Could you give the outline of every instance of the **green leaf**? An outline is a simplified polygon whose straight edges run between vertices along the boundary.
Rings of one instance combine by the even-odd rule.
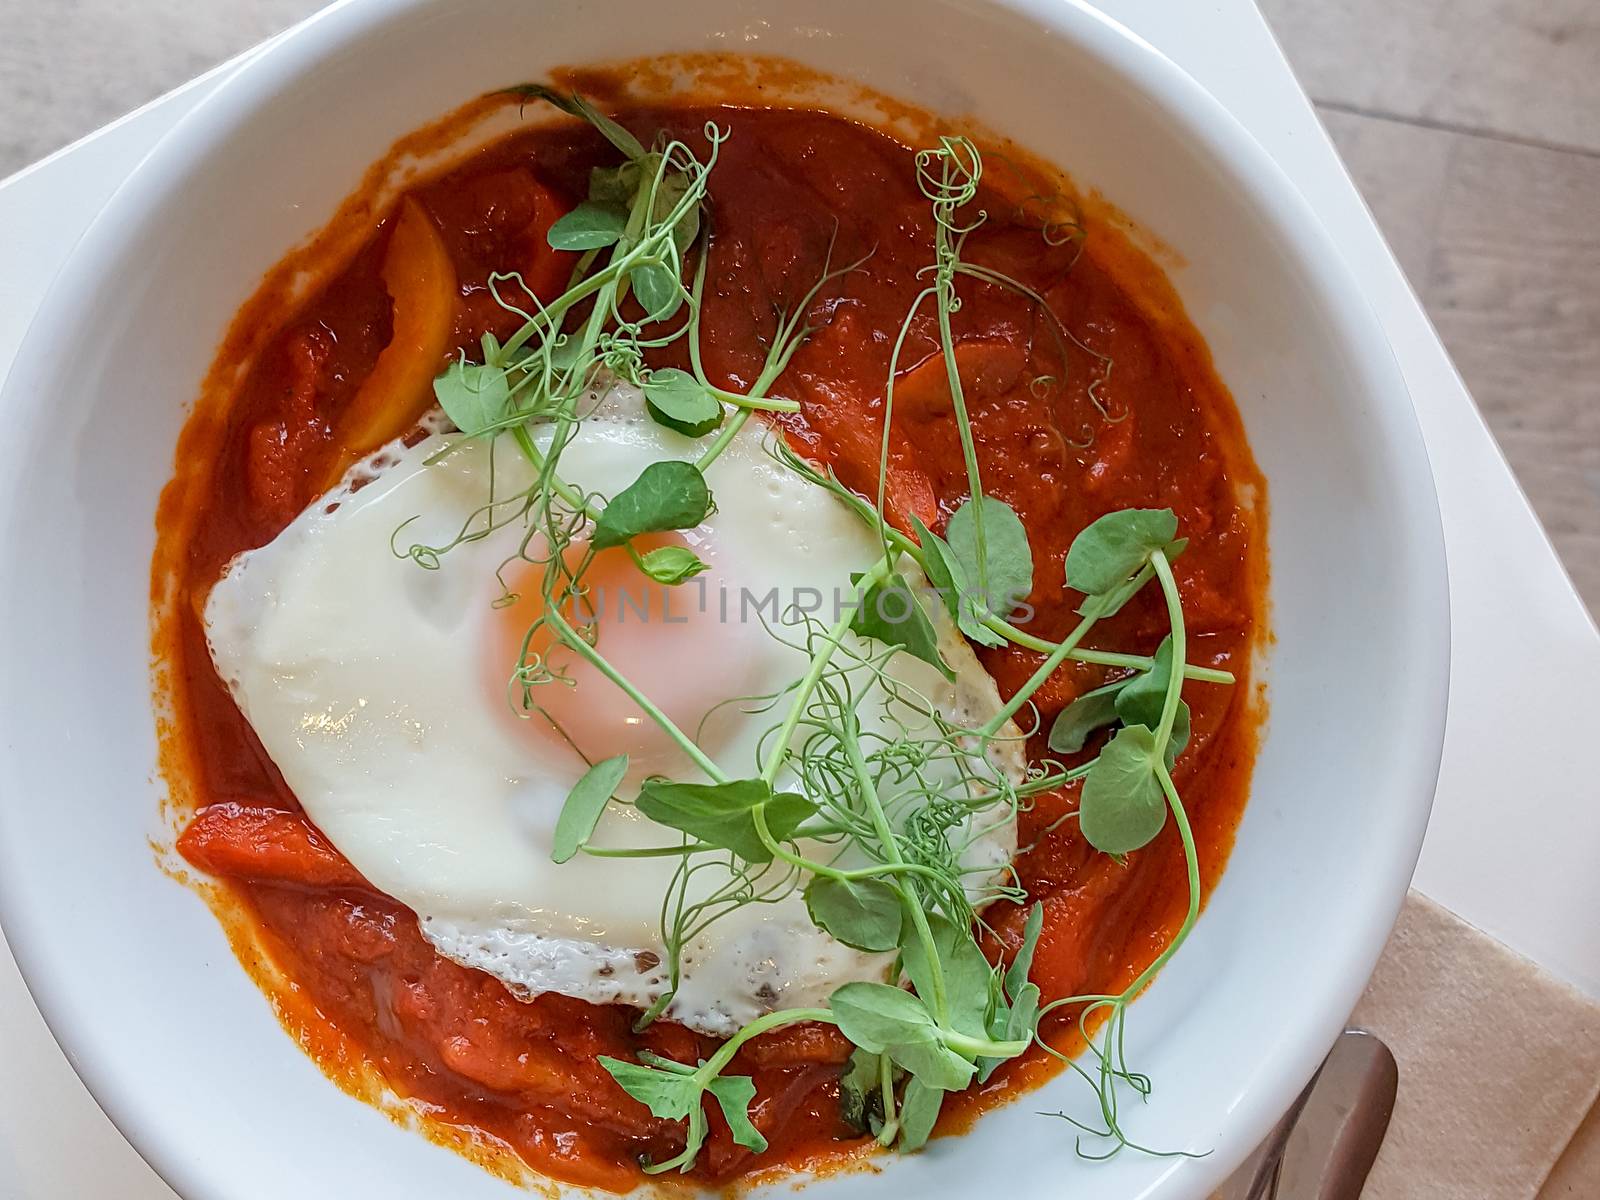
[[[1065,566],[1067,585],[1090,596],[1110,592],[1142,568],[1153,551],[1169,544],[1176,535],[1177,519],[1171,509],[1124,509],[1104,515],[1082,530],[1074,540],[1068,553]]]
[[[924,552],[926,575],[952,619],[958,619],[960,611],[960,567],[947,543],[933,533],[913,513],[911,520],[916,537]]]
[[[655,1164],[641,1158],[641,1170],[648,1175],[655,1175],[676,1169],[683,1173],[691,1170],[707,1136],[708,1124],[703,1106],[697,1103],[688,1115],[684,1150],[672,1159]]]
[[[1036,1030],[1042,993],[1037,985],[1030,982],[1023,985],[1012,1003],[1004,1031],[1004,1039],[1009,1040],[1031,1040]]]
[[[960,563],[967,582],[977,593],[973,599],[1004,618],[1032,591],[1034,570],[1032,556],[1025,528],[1014,510],[996,497],[984,496],[982,500],[982,519],[985,547],[985,569],[980,575],[976,542],[977,508],[970,499],[955,511],[947,525],[946,540]]]
[[[795,793],[774,793],[762,779],[741,780],[718,784],[687,784],[656,778],[645,781],[636,805],[651,820],[690,835],[714,847],[731,851],[749,863],[770,863],[772,855],[756,829],[754,815],[760,805],[772,838],[780,842],[789,839],[802,822],[817,812],[814,803]]]
[[[872,1053],[884,1053],[891,1046],[937,1038],[937,1028],[924,1002],[910,992],[882,983],[857,981],[844,984],[832,993],[828,1002],[841,1030],[852,1043]]]
[[[1117,711],[1126,726],[1142,726],[1154,731],[1159,727],[1172,670],[1172,641],[1169,634],[1157,650],[1152,668],[1126,680],[1116,700]],[[1165,760],[1169,771],[1188,743],[1191,731],[1191,711],[1187,702],[1180,700],[1165,751]]]
[[[660,321],[670,318],[677,310],[683,299],[683,293],[677,277],[671,268],[664,263],[646,260],[633,267],[627,274],[633,290],[649,320]]]
[[[557,334],[548,344],[549,348],[545,353],[546,360],[554,370],[570,373],[589,361],[592,347],[586,349],[584,340],[577,332]]]
[[[605,807],[628,768],[628,755],[622,754],[604,760],[590,767],[571,790],[558,817],[554,832],[551,858],[558,864],[567,862],[573,857],[592,834]]]
[[[674,172],[663,179],[656,192],[650,220],[652,224],[658,225],[665,221],[690,188],[690,181],[683,172]],[[700,206],[696,204],[688,209],[674,226],[672,232],[674,242],[680,255],[692,244],[700,229]]]
[[[995,1039],[1007,1042],[1031,1042],[1038,1029],[1038,1006],[1040,1002],[1040,991],[1037,984],[1023,984],[1021,988],[1005,1014],[1005,1020]],[[982,1071],[982,1078],[989,1078],[997,1067],[1009,1059],[987,1059],[987,1062],[994,1062],[994,1066]]]
[[[617,243],[622,236],[627,222],[627,213],[617,205],[586,200],[552,224],[547,234],[547,240],[553,249],[567,251],[581,251],[602,248]]]
[[[1127,580],[1106,592],[1087,596],[1077,609],[1078,615],[1100,619],[1111,617],[1121,610],[1153,577],[1153,570],[1146,570],[1142,567]],[[1188,539],[1178,539],[1161,548],[1169,562],[1176,559],[1187,547]]]
[[[1113,616],[1153,578],[1150,572],[1137,573],[1128,580],[1107,592],[1087,596],[1076,610],[1079,615],[1088,618],[1101,619]]]
[[[628,1094],[646,1106],[653,1115],[664,1120],[683,1120],[699,1109],[702,1089],[692,1076],[653,1068],[602,1055],[597,1060]]]
[[[995,1041],[1030,1041],[1036,1028],[1041,996],[1039,988],[1027,979],[1043,924],[1043,906],[1036,901],[1025,922],[1023,940],[1003,978],[1003,994],[989,1022],[989,1037]],[[981,1056],[977,1061],[979,1081],[986,1081],[1007,1059]]]
[[[1079,811],[1080,828],[1091,845],[1108,854],[1125,854],[1145,846],[1161,831],[1167,816],[1167,803],[1155,770],[1155,735],[1143,725],[1123,727],[1100,753],[1084,782]]]
[[[769,1143],[750,1120],[748,1110],[756,1090],[753,1080],[746,1076],[718,1076],[707,1083],[707,1089],[715,1099],[728,1124],[735,1143],[757,1153],[765,1152]]]
[[[433,386],[436,399],[453,424],[465,434],[476,435],[504,420],[511,412],[511,393],[506,371],[503,367],[469,363],[456,359],[435,379]]]
[[[914,657],[935,667],[950,681],[955,681],[955,673],[945,662],[939,652],[937,635],[930,620],[903,575],[895,571],[886,579],[870,586],[855,610],[850,627],[851,632],[902,649]],[[859,584],[862,575],[852,573],[851,584]]]
[[[990,1038],[996,1041],[1031,1041],[1036,1028],[1041,998],[1040,989],[1034,983],[1025,983],[1020,989],[1014,999],[998,1008],[990,1025]],[[976,1060],[978,1081],[987,1081],[998,1067],[1009,1059],[1004,1058],[981,1056]]]
[[[1173,646],[1170,634],[1162,641],[1154,656],[1152,668],[1129,677],[1116,697],[1115,704],[1117,714],[1126,725],[1142,725],[1152,730],[1156,729],[1160,721],[1171,676]]]
[[[975,1070],[973,1064],[948,1048],[943,1042],[939,1030],[923,1001],[909,992],[881,983],[849,982],[834,991],[828,1001],[842,1032],[855,1044],[870,1052],[887,1054],[892,1061],[933,1086],[958,1091],[969,1083]]]
[[[960,1091],[970,1084],[976,1072],[975,1064],[947,1047],[936,1033],[931,1036],[888,1046],[886,1052],[892,1061],[914,1076],[922,1079],[930,1086],[948,1091]]]
[[[994,647],[1006,644],[1006,639],[982,623],[983,612],[976,604],[962,567],[948,543],[934,534],[916,517],[911,517],[920,545],[924,548],[925,573],[962,634],[978,644]]]
[[[1166,749],[1165,757],[1167,768],[1171,771],[1178,757],[1187,746],[1191,735],[1191,711],[1187,702],[1180,701]]]
[[[1030,1042],[1036,1030],[1041,999],[1039,987],[1032,983],[1025,983],[1012,1002],[997,1012],[990,1036],[995,1040]],[[980,1057],[977,1061],[979,1082],[986,1082],[1008,1058]]]
[[[724,408],[721,402],[709,392],[689,373],[675,368],[652,370],[645,378],[642,384],[648,412],[657,423],[693,438],[704,436],[720,426],[724,418]]]
[[[598,203],[630,208],[642,177],[646,170],[654,172],[653,155],[647,155],[643,160],[632,160],[613,167],[591,167],[588,197]]]
[[[588,121],[619,150],[630,159],[644,158],[644,147],[634,136],[612,119],[593,107],[588,101],[575,93],[561,93],[543,84],[524,84],[504,89],[503,93],[527,99],[541,99],[569,114]]]
[[[919,1076],[914,1076],[906,1083],[899,1111],[901,1130],[897,1145],[902,1151],[913,1152],[925,1145],[937,1120],[945,1094],[943,1090],[929,1086]]]
[[[700,232],[701,225],[700,208],[698,204],[689,209],[673,227],[673,238],[681,257],[686,252]]]
[[[1042,930],[1044,913],[1042,903],[1035,902],[1025,920],[1023,940],[1005,975],[1006,994],[1014,999],[1027,983],[1033,959]]]
[[[694,552],[683,546],[670,545],[659,547],[641,556],[640,566],[646,576],[656,582],[675,587],[709,569],[709,565],[699,558]]]
[[[883,1054],[867,1051],[858,1047],[852,1051],[840,1080],[841,1115],[848,1124],[863,1131],[876,1133],[877,1129],[872,1128],[871,1099],[881,1086]]]
[[[702,474],[692,463],[668,460],[655,462],[645,467],[638,478],[609,502],[596,523],[590,543],[598,550],[623,544],[633,537],[642,533],[691,528],[703,521],[711,510],[712,497]]]
[[[848,880],[816,875],[806,887],[804,896],[808,911],[814,923],[836,940],[855,949],[870,952],[883,952],[895,949],[899,944],[903,914],[900,894],[893,886],[879,879]]]
[[[933,914],[928,919],[938,968],[942,972],[951,1027],[970,1036],[983,1036],[986,1030],[986,1015],[989,1003],[992,968],[973,938],[970,928],[960,928],[941,915]],[[902,967],[919,994],[929,1005],[933,1003],[936,966],[928,960],[927,951],[914,925],[909,922],[902,931]]]
[[[1118,719],[1117,697],[1126,682],[1120,680],[1078,696],[1061,711],[1052,725],[1048,739],[1049,748],[1056,753],[1071,754],[1082,750],[1090,734],[1099,729],[1115,723]]]
[[[748,1076],[718,1076],[702,1084],[693,1067],[644,1052],[640,1055],[652,1065],[633,1063],[602,1055],[598,1061],[628,1094],[645,1105],[654,1116],[664,1120],[687,1120],[685,1151],[668,1162],[646,1167],[647,1173],[657,1173],[677,1167],[686,1171],[691,1167],[705,1139],[707,1128],[702,1102],[703,1095],[709,1091],[725,1117],[735,1142],[757,1153],[767,1150],[767,1141],[749,1119],[748,1109],[757,1089]]]

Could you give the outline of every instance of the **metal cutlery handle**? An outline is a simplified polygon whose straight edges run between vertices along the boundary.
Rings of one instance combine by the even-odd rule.
[[[1318,1074],[1285,1145],[1275,1191],[1267,1194],[1277,1200],[1358,1200],[1379,1151],[1393,1111],[1398,1085],[1398,1068],[1392,1052],[1378,1037],[1360,1030],[1350,1030],[1341,1035]]]
[[[1320,1069],[1254,1154],[1235,1173],[1213,1200],[1357,1200],[1375,1160],[1392,1113],[1398,1082],[1398,1067],[1390,1050],[1379,1038],[1362,1030],[1346,1030],[1338,1039]]]

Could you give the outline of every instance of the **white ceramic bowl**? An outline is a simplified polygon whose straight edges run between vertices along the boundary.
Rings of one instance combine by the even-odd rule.
[[[117,194],[71,258],[33,325],[4,392],[7,435],[0,443],[0,916],[41,1009],[88,1085],[132,1143],[189,1200],[504,1196],[503,1184],[334,1089],[284,1035],[199,899],[158,872],[146,838],[161,833],[148,657],[148,579],[155,507],[182,420],[228,319],[269,264],[322,222],[389,142],[477,93],[569,63],[670,51],[740,49],[787,55],[942,112],[970,113],[1097,187],[1187,260],[1171,275],[1233,392],[1272,494],[1270,720],[1233,859],[1192,939],[1130,1015],[1130,1056],[1157,1084],[1149,1105],[1130,1104],[1128,1127],[1148,1145],[1213,1152],[1208,1157],[1078,1161],[1070,1129],[1036,1111],[1085,1105],[1082,1083],[1067,1078],[879,1175],[844,1176],[815,1186],[817,1200],[895,1194],[966,1198],[1003,1179],[1014,1196],[1201,1197],[1245,1155],[1304,1082],[1355,1001],[1386,937],[1411,873],[1434,787],[1447,682],[1447,611],[1442,544],[1431,477],[1408,398],[1384,337],[1332,244],[1283,175],[1215,101],[1161,55],[1087,8],[1064,0],[561,0],[349,0],[298,28],[245,66],[179,124]]]

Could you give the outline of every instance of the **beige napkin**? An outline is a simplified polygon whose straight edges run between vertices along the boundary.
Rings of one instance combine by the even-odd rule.
[[[1400,1069],[1399,1090],[1391,1127],[1362,1197],[1368,1200],[1600,1200],[1600,1006],[1420,894],[1412,892],[1351,1024],[1376,1032],[1394,1050]]]
[[[1554,1167],[1538,1196],[1538,1200],[1591,1200],[1600,1195],[1600,1102],[1596,1103]]]

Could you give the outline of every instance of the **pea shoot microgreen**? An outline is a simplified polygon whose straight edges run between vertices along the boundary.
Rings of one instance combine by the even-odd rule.
[[[638,558],[639,565],[644,574],[654,582],[675,586],[683,583],[709,569],[708,565],[687,547],[669,545],[650,550]]]
[[[794,792],[774,792],[770,784],[760,779],[734,780],[711,784],[688,784],[653,778],[643,783],[636,805],[643,814],[659,824],[697,838],[705,846],[729,851],[748,864],[771,863],[777,843],[788,842],[804,821],[817,812],[815,804]]]
[[[1048,746],[1054,753],[1075,754],[1081,752],[1090,736],[1096,731],[1114,724],[1119,720],[1117,697],[1127,684],[1128,680],[1119,680],[1080,695],[1073,700],[1057,715],[1048,735]]]
[[[590,543],[597,551],[625,545],[640,534],[693,528],[705,520],[713,508],[712,496],[701,470],[692,463],[668,460],[651,463],[645,467],[637,479],[615,495],[604,507],[595,523]]]
[[[605,759],[588,770],[571,790],[559,816],[553,837],[552,860],[559,864],[572,859],[592,833],[609,801],[624,777],[628,766],[628,756],[624,754]]]
[[[649,414],[660,424],[692,438],[699,438],[715,430],[724,421],[724,410],[720,401],[688,373],[674,367],[649,372],[642,382]]]
[[[857,879],[817,876],[805,887],[804,896],[808,911],[814,923],[837,940],[853,948],[869,952],[889,952],[899,947],[905,920],[900,894],[892,886],[880,879]]]
[[[1019,517],[1009,505],[991,496],[983,496],[958,508],[947,523],[946,542],[961,570],[963,578],[974,585],[974,597],[995,615],[1005,616],[1032,591],[1034,570],[1027,534]]]
[[[929,617],[917,599],[904,575],[896,571],[867,587],[848,627],[849,631],[859,637],[874,639],[885,645],[898,648],[938,669],[947,679],[954,680],[955,674],[939,652],[937,634]],[[852,582],[861,582],[858,575]]]
[[[641,551],[636,538],[701,525],[715,509],[704,473],[756,412],[795,412],[797,403],[771,392],[811,330],[806,321],[822,288],[857,266],[829,267],[791,311],[778,314],[765,365],[746,394],[715,386],[701,365],[700,324],[709,246],[704,203],[725,131],[707,123],[703,156],[665,136],[650,146],[583,98],[528,84],[511,91],[589,122],[623,158],[591,172],[588,196],[549,229],[550,246],[582,255],[567,291],[545,302],[509,273],[490,277],[498,301],[525,322],[505,342],[485,335],[477,362],[461,356],[434,383],[439,406],[465,437],[508,438],[532,466],[536,481],[518,497],[491,497],[452,543],[403,551],[430,569],[455,546],[517,521],[524,531],[518,557],[541,568],[541,615],[526,632],[510,684],[514,708],[538,711],[541,689],[567,682],[565,662],[584,660],[632,698],[704,778],[645,778],[631,803],[663,830],[663,846],[627,851],[594,843],[629,768],[624,754],[595,763],[575,784],[556,823],[552,858],[670,856],[679,861],[660,921],[668,987],[638,1024],[668,1012],[687,947],[725,913],[800,893],[813,923],[845,946],[884,957],[884,979],[841,984],[822,1007],[776,1009],[745,1024],[703,1062],[683,1063],[642,1051],[635,1062],[599,1059],[616,1083],[660,1119],[683,1122],[683,1151],[646,1171],[691,1170],[708,1135],[707,1104],[718,1106],[737,1144],[759,1153],[768,1143],[749,1115],[755,1082],[725,1071],[742,1046],[765,1033],[803,1021],[835,1025],[855,1047],[840,1084],[845,1117],[884,1145],[915,1151],[932,1133],[944,1100],[1036,1046],[1054,1055],[1044,1018],[1070,1009],[1084,1030],[1105,1019],[1084,1063],[1065,1059],[1095,1087],[1102,1123],[1080,1127],[1126,1145],[1117,1110],[1119,1088],[1150,1089],[1121,1059],[1125,1008],[1183,942],[1199,913],[1198,857],[1171,771],[1189,736],[1188,682],[1232,682],[1229,674],[1189,665],[1182,609],[1170,563],[1184,548],[1171,510],[1125,510],[1100,517],[1073,541],[1059,586],[1084,593],[1078,625],[1059,643],[1038,638],[1009,623],[1016,606],[1040,586],[1024,520],[1008,503],[986,492],[955,350],[961,283],[1007,289],[1048,313],[1044,300],[1019,282],[961,257],[968,238],[987,218],[976,206],[984,161],[970,139],[949,136],[915,156],[916,179],[934,214],[934,255],[895,342],[885,390],[883,446],[876,502],[855,494],[775,438],[777,462],[835,497],[870,528],[882,553],[852,576],[854,604],[830,624],[791,613],[771,633],[804,652],[804,672],[775,696],[728,699],[773,715],[757,759],[732,775],[609,662],[594,630],[576,619],[595,554],[620,547],[650,579],[676,587],[707,568],[692,549],[672,543]],[[1033,904],[1012,962],[992,964],[979,945],[990,903],[1026,901],[1011,872],[967,864],[964,851],[985,830],[1010,821],[1033,793],[1082,780],[1078,828],[1092,847],[1117,857],[1137,851],[1174,823],[1186,857],[1191,899],[1183,927],[1158,958],[1121,994],[1046,998],[1029,976],[1045,913]],[[884,519],[895,376],[914,321],[932,306],[969,493],[939,534],[913,518],[908,532]],[[654,461],[612,496],[582,493],[560,476],[561,455],[585,420],[584,397],[613,379],[638,385],[651,420],[703,446],[696,461]],[[1043,657],[1033,676],[980,728],[957,727],[906,680],[899,664],[915,659],[953,680],[932,618],[942,606],[965,638],[986,646],[1018,645]],[[1011,720],[1069,658],[1129,672],[1067,705],[1048,733],[1052,752],[1079,756],[1102,729],[1111,734],[1089,761],[1014,778],[991,751],[1018,734]],[[1172,632],[1152,657],[1082,646],[1087,634],[1154,580],[1161,588]],[[650,367],[650,353],[684,339],[690,370]],[[862,727],[867,710],[886,713],[887,731]]]

